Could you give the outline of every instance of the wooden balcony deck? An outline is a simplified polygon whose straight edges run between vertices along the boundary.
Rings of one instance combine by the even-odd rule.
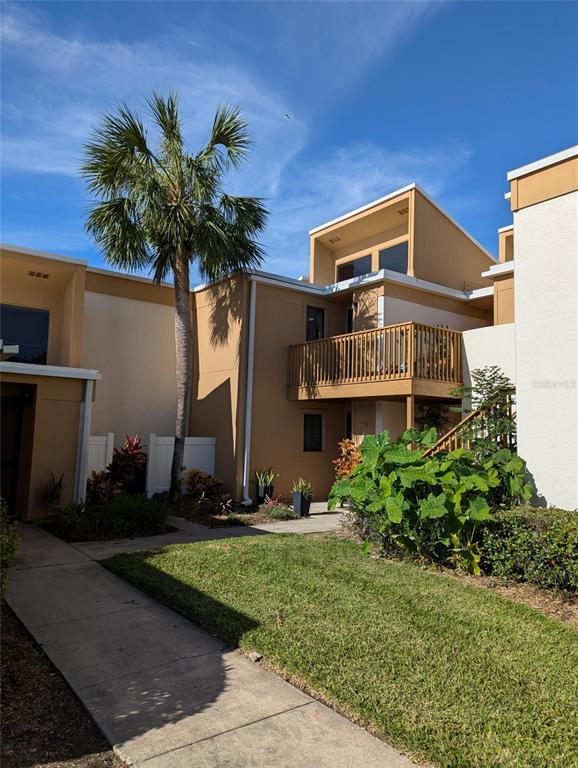
[[[310,400],[367,397],[410,396],[452,397],[451,390],[462,384],[461,355],[461,332],[410,322],[326,338],[290,347],[288,397],[294,400]]]

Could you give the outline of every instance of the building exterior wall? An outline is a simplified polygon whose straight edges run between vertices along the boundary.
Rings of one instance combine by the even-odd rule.
[[[501,277],[496,277],[494,281],[494,325],[514,323],[515,319],[514,284],[514,275],[506,275]]]
[[[419,278],[460,290],[467,290],[491,284],[487,279],[480,276],[482,272],[488,269],[495,262],[472,239],[417,190],[414,190],[413,271],[414,275]]]
[[[577,289],[578,217],[578,192],[572,192],[522,209],[514,213],[516,240],[516,367],[518,434],[518,448],[536,482],[538,494],[545,504],[572,509],[578,508],[578,434],[577,383],[578,315]]]
[[[514,260],[514,233],[513,228],[503,230],[498,232],[498,240],[499,264]]]
[[[578,158],[576,156],[541,169],[537,172],[531,171],[517,178],[512,179],[511,186],[511,209],[515,211],[578,190]]]
[[[238,277],[215,285],[193,294],[193,322],[195,337],[192,396],[189,433],[197,437],[216,437],[215,464],[215,474],[223,480],[228,491],[237,499],[241,498],[246,378],[249,281],[246,277]]]
[[[320,403],[291,401],[287,398],[289,346],[306,340],[306,308],[310,305],[325,309],[325,335],[334,335],[343,331],[345,308],[340,302],[284,288],[257,283],[256,290],[255,345],[253,383],[253,416],[251,436],[251,455],[250,476],[253,483],[255,470],[274,465],[280,475],[275,484],[275,493],[289,498],[293,480],[303,477],[313,484],[315,499],[325,498],[334,479],[332,460],[337,456],[337,444],[346,434],[346,404],[329,402]],[[322,453],[303,452],[303,413],[323,413],[324,435]]]
[[[69,503],[74,497],[76,470],[76,460],[79,426],[80,407],[84,396],[84,380],[67,379],[19,374],[3,373],[2,378],[2,393],[10,395],[21,385],[34,388],[33,400],[24,418],[18,488],[18,513],[26,520],[36,520],[45,517],[48,511],[41,500],[41,491],[52,473],[57,479],[63,474],[63,503]]]
[[[104,378],[99,384],[93,411],[91,433],[97,435],[114,432],[117,448],[127,435],[139,434],[146,445],[149,434],[174,435],[176,390],[175,367],[174,310],[166,304],[129,298],[130,282],[121,278],[115,278],[126,295],[112,295],[88,290],[85,294],[85,319],[81,361],[83,367],[98,369]]]
[[[462,335],[463,346],[462,363],[463,383],[468,387],[471,383],[471,371],[493,365],[498,366],[510,379],[515,385],[516,381],[515,346],[515,338],[516,326],[512,323],[467,330]]]

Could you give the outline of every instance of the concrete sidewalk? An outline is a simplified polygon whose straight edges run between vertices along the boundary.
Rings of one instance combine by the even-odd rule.
[[[225,646],[221,641],[111,574],[84,553],[39,529],[22,526],[22,544],[15,567],[11,573],[7,602],[63,674],[125,763],[150,768],[258,768],[341,768],[410,768],[413,764],[395,750],[247,658]]]
[[[342,514],[339,512],[327,513],[326,504],[320,503],[312,505],[312,513],[310,517],[291,520],[255,524],[251,526],[238,526],[218,528],[211,528],[176,517],[169,517],[169,524],[178,530],[162,535],[97,542],[76,543],[71,546],[94,560],[103,560],[119,553],[158,549],[170,544],[174,544],[276,533],[321,533],[339,530],[342,524]]]

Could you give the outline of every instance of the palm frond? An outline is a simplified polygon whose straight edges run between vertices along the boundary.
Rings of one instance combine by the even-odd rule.
[[[227,160],[233,166],[238,166],[245,158],[251,145],[248,134],[246,121],[242,118],[239,108],[230,107],[223,104],[217,111],[214,120],[210,138],[203,152],[206,156],[216,162],[223,170]]]
[[[101,248],[107,260],[112,264],[128,271],[133,271],[146,267],[150,264],[151,258],[135,206],[129,198],[123,197],[117,197],[100,202],[91,211],[87,219],[86,228]]]

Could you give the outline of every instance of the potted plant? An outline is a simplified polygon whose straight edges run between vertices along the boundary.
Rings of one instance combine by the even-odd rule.
[[[274,490],[274,481],[279,476],[273,467],[270,468],[256,471],[257,487],[257,502],[259,505],[263,503],[266,497],[272,498]]]
[[[308,517],[312,495],[312,487],[310,483],[301,478],[298,480],[293,482],[292,493],[294,511],[296,516],[301,517]]]

